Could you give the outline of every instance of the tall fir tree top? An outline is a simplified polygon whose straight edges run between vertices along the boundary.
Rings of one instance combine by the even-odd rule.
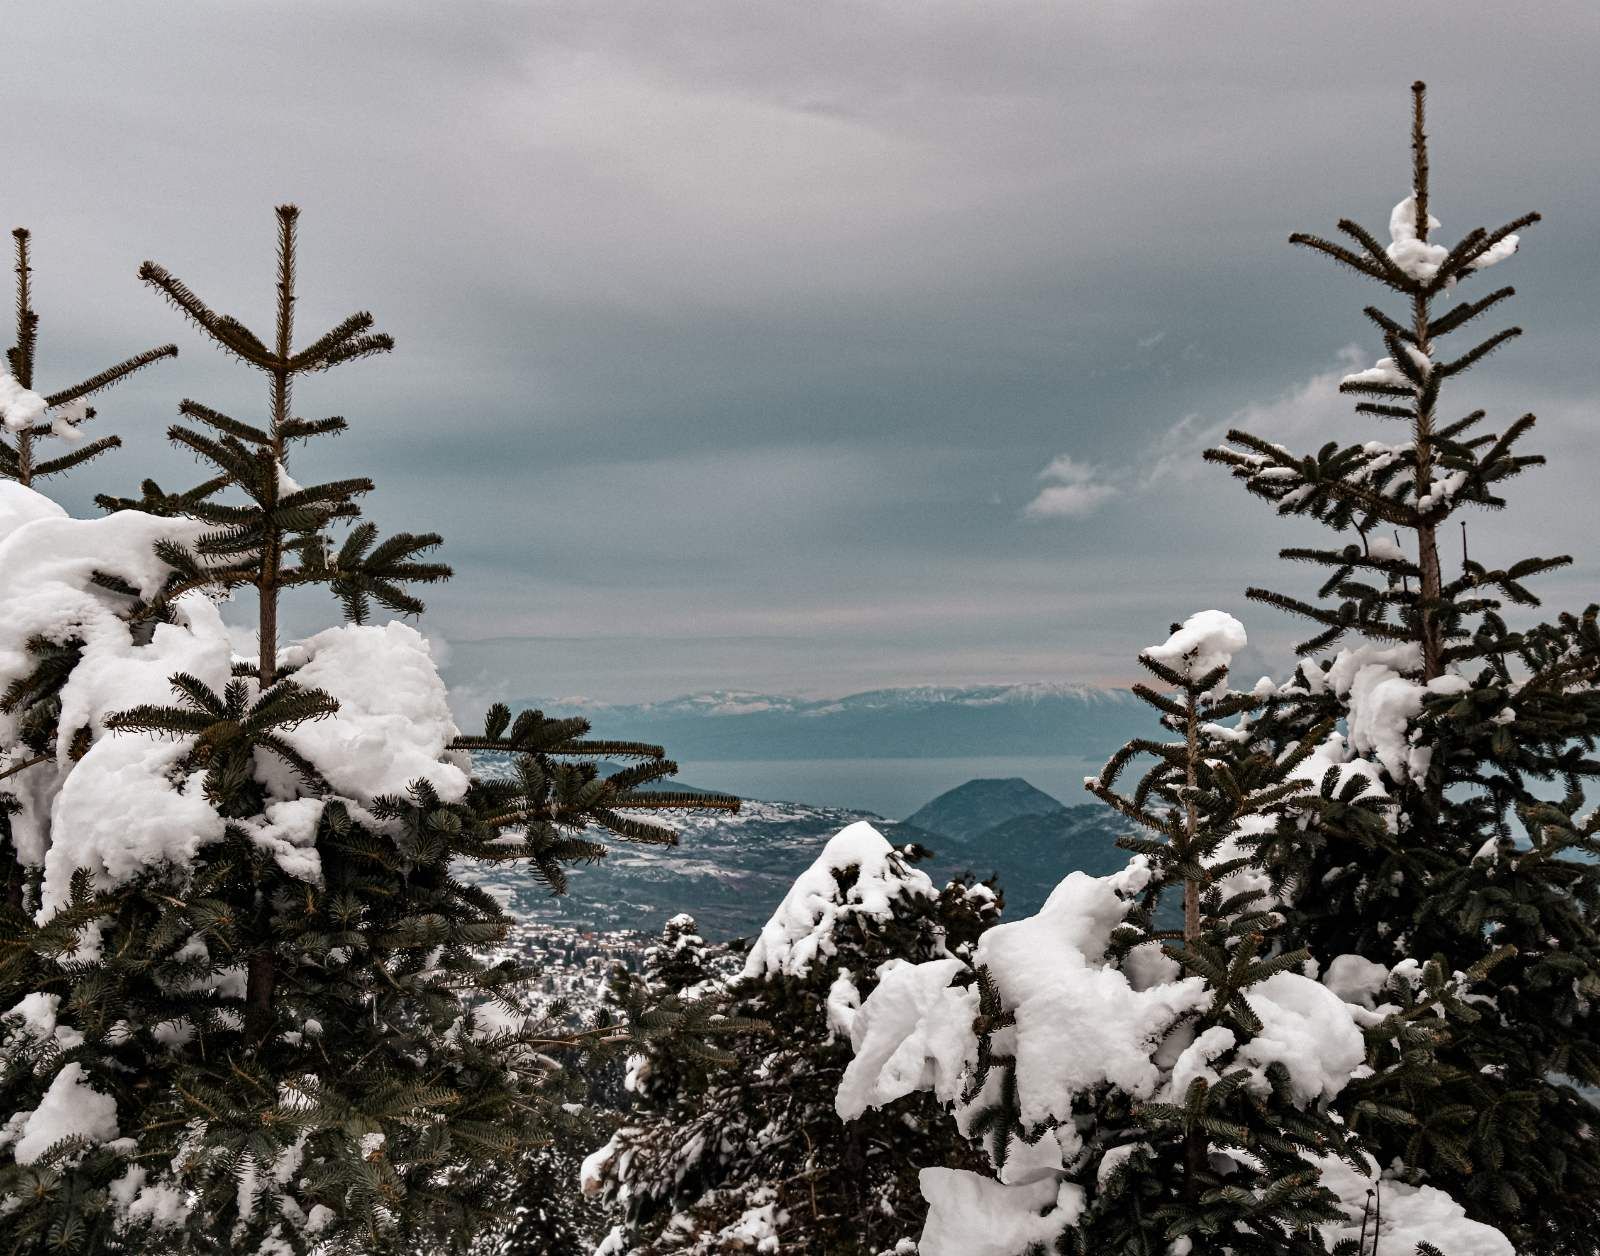
[[[39,318],[32,304],[31,234],[25,227],[13,229],[15,286],[15,344],[6,351],[7,370],[0,373],[0,475],[26,486],[63,473],[122,444],[115,434],[82,444],[81,425],[97,415],[86,399],[105,390],[152,363],[177,355],[177,346],[169,344],[150,349],[93,374],[74,385],[46,393],[35,391]],[[72,447],[62,454],[40,460],[36,442],[53,437]]]
[[[1516,604],[1537,604],[1524,583],[1529,577],[1568,564],[1571,558],[1528,559],[1505,570],[1489,570],[1464,558],[1462,576],[1446,582],[1439,554],[1439,534],[1460,507],[1503,508],[1502,483],[1545,460],[1517,451],[1535,419],[1525,414],[1498,434],[1479,432],[1485,411],[1441,423],[1439,412],[1443,386],[1522,333],[1515,325],[1494,332],[1451,359],[1440,354],[1441,342],[1515,294],[1506,286],[1437,314],[1433,306],[1482,271],[1514,255],[1523,229],[1540,220],[1531,212],[1494,229],[1474,228],[1449,247],[1432,241],[1440,222],[1431,214],[1424,83],[1412,86],[1412,190],[1391,211],[1388,246],[1349,217],[1336,224],[1354,248],[1309,233],[1294,233],[1290,242],[1311,249],[1406,298],[1406,315],[1398,319],[1373,304],[1363,311],[1377,329],[1387,353],[1374,367],[1344,377],[1339,391],[1358,397],[1356,413],[1405,425],[1409,440],[1326,444],[1314,454],[1301,456],[1249,432],[1231,430],[1225,446],[1206,451],[1206,459],[1229,466],[1251,492],[1273,502],[1282,514],[1305,514],[1337,530],[1355,527],[1360,543],[1335,549],[1285,549],[1282,556],[1333,569],[1320,595],[1340,594],[1341,605],[1328,609],[1272,591],[1252,588],[1248,595],[1310,620],[1321,629],[1299,649],[1313,654],[1354,631],[1379,640],[1414,642],[1419,651],[1416,670],[1424,681],[1441,676],[1452,661],[1471,656],[1469,615],[1498,606],[1482,595],[1496,592]],[[1413,537],[1412,553],[1389,539],[1392,529]]]

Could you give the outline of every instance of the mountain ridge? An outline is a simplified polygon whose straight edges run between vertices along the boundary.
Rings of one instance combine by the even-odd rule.
[[[1003,778],[975,778],[939,795],[905,818],[904,823],[963,842],[974,838],[1002,823],[1021,817],[1064,810],[1064,804],[1020,777]]]
[[[708,691],[650,703],[610,704],[578,698],[520,701],[553,716],[581,716],[591,721],[599,735],[663,743],[677,760],[800,760],[842,758],[953,758],[1056,755],[1072,758],[1102,758],[1148,723],[1136,703],[1123,692],[1064,682],[1013,685],[931,686],[868,690],[838,698],[814,699],[737,690]]]

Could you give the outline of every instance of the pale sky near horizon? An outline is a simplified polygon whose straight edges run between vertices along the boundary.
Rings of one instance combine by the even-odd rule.
[[[1600,7],[1561,0],[1527,12],[1485,3],[856,3],[319,3],[125,3],[12,6],[5,19],[3,224],[33,228],[44,385],[171,338],[183,354],[104,398],[102,424],[129,447],[74,476],[61,496],[76,510],[151,473],[177,483],[193,470],[159,438],[185,395],[252,418],[264,392],[133,279],[142,258],[161,260],[216,305],[259,323],[270,311],[272,204],[302,205],[302,334],[366,307],[399,342],[395,354],[308,382],[296,396],[306,415],[345,413],[353,428],[321,467],[378,479],[372,513],[384,526],[440,530],[458,579],[433,595],[424,629],[447,645],[451,677],[468,692],[638,700],[715,687],[826,694],[897,684],[1124,678],[1133,653],[1193,610],[1217,605],[1247,621],[1262,666],[1278,661],[1296,626],[1243,599],[1248,584],[1310,592],[1312,577],[1272,557],[1305,536],[1197,458],[1208,439],[1235,423],[1298,448],[1386,434],[1333,392],[1339,373],[1382,353],[1360,306],[1383,296],[1285,240],[1351,215],[1380,233],[1408,184],[1408,83],[1430,81],[1435,210],[1449,236],[1538,208],[1546,217],[1494,279],[1519,288],[1508,314],[1528,332],[1446,394],[1451,410],[1541,416],[1533,444],[1554,463],[1511,491],[1511,512],[1472,525],[1475,558],[1570,551],[1578,565],[1543,586],[1553,610],[1597,597],[1600,265]]]

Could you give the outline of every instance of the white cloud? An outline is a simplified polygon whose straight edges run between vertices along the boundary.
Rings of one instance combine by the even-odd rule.
[[[1140,487],[1147,488],[1167,479],[1192,480],[1204,474],[1203,450],[1225,443],[1227,430],[1242,429],[1297,449],[1302,444],[1319,445],[1330,438],[1350,444],[1373,432],[1360,426],[1371,422],[1353,414],[1352,399],[1338,392],[1339,380],[1363,361],[1361,348],[1351,343],[1338,351],[1336,367],[1317,373],[1269,401],[1248,403],[1221,420],[1195,414],[1187,415],[1150,444],[1140,458]]]
[[[1103,480],[1097,468],[1065,454],[1054,458],[1037,477],[1048,482],[1025,508],[1023,514],[1030,519],[1082,518],[1092,513],[1119,492],[1116,486]]]
[[[1080,462],[1069,455],[1064,454],[1055,458],[1039,475],[1038,479],[1066,484],[1085,484],[1094,480],[1098,471],[1093,465]]]
[[[1046,486],[1024,509],[1025,516],[1031,519],[1080,518],[1091,514],[1119,491],[1115,487],[1105,484],[1084,483]]]

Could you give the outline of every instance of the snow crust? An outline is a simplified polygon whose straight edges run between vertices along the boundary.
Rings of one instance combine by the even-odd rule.
[[[1382,1252],[1411,1253],[1425,1240],[1447,1256],[1516,1256],[1512,1244],[1498,1229],[1468,1219],[1462,1206],[1444,1192],[1426,1185],[1418,1187],[1379,1177],[1375,1163],[1367,1156],[1368,1172],[1364,1175],[1340,1159],[1331,1156],[1316,1158],[1323,1184],[1338,1196],[1348,1219],[1319,1227],[1321,1235],[1330,1248],[1342,1240],[1358,1241],[1364,1232],[1370,1241],[1377,1209],[1367,1215],[1365,1232],[1362,1225],[1369,1192],[1376,1186],[1381,1196],[1381,1215],[1375,1247]]]
[[[1191,680],[1197,680],[1220,667],[1231,666],[1233,656],[1247,646],[1246,631],[1238,619],[1228,613],[1216,610],[1204,610],[1190,616],[1163,644],[1146,648],[1142,654]]]
[[[459,801],[466,793],[469,778],[464,763],[449,757],[448,744],[459,732],[449,710],[446,691],[422,635],[404,623],[392,622],[381,626],[349,625],[325,630],[280,653],[284,663],[296,667],[292,678],[304,688],[322,689],[341,704],[336,717],[306,723],[286,733],[284,738],[317,767],[336,793],[364,804],[381,795],[402,795],[412,781],[426,779],[446,802]]]
[[[38,1106],[23,1119],[13,1155],[18,1164],[33,1164],[54,1144],[68,1137],[82,1137],[94,1143],[107,1143],[119,1136],[115,1099],[88,1086],[82,1065],[74,1060],[59,1070]]]
[[[800,875],[752,945],[742,974],[747,979],[769,975],[804,976],[818,958],[835,954],[834,933],[848,917],[885,921],[891,917],[896,899],[938,897],[930,877],[906,863],[871,824],[862,820],[846,827],[831,839],[811,867]],[[850,882],[844,889],[836,872]]]

